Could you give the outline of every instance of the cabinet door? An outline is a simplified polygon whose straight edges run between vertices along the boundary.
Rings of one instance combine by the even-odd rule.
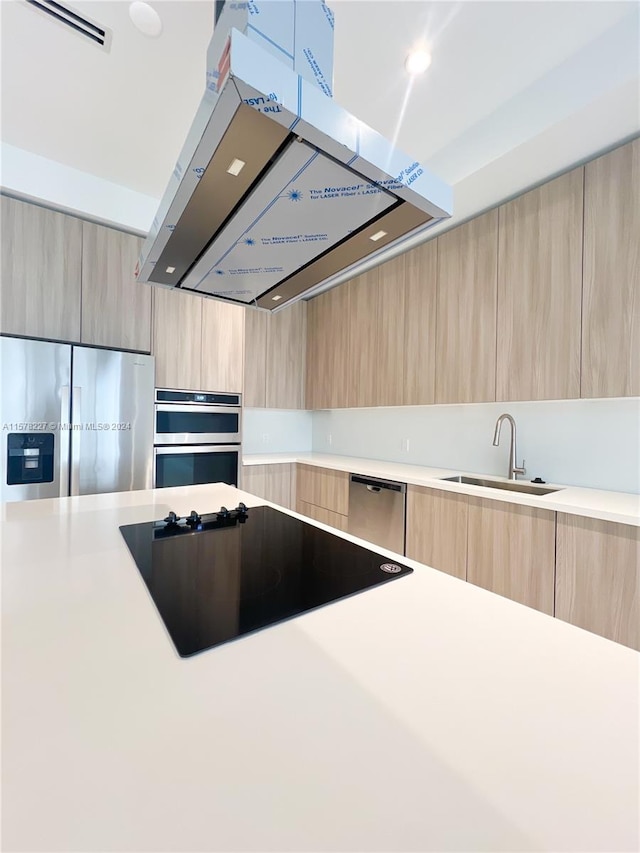
[[[436,403],[463,403],[495,401],[497,269],[498,241],[498,211],[494,210],[438,238],[437,338],[436,349]]]
[[[267,408],[300,409],[304,408],[306,344],[306,303],[300,301],[292,306],[270,316],[267,329],[266,386],[266,404]]]
[[[405,285],[404,362],[404,390],[403,401],[405,405],[425,405],[434,403],[434,392],[436,365],[436,297],[438,240],[432,240],[406,253],[405,259]]]
[[[467,536],[468,496],[445,491],[409,485],[407,491],[406,556],[464,580],[467,574]]]
[[[248,308],[245,311],[244,352],[244,381],[243,404],[247,407],[259,407],[264,408],[266,404],[267,336],[269,322],[271,318],[267,312]]]
[[[74,342],[80,341],[82,224],[79,219],[3,196],[1,200],[2,225],[1,234],[1,331],[6,333]]]
[[[559,513],[557,533],[556,598],[556,616],[563,620],[640,651],[640,528],[572,515]]]
[[[288,508],[293,509],[291,482],[292,478],[292,466],[288,463],[283,464],[242,466],[242,489],[258,497]]]
[[[374,358],[375,371],[374,406],[398,406],[403,404],[404,396],[405,342],[405,311],[406,271],[407,263],[405,255],[401,255],[378,268],[377,313],[375,332],[376,352]]]
[[[554,602],[555,541],[555,512],[482,499],[469,498],[467,573],[467,581],[553,616]]]
[[[342,287],[348,288],[349,352],[346,372],[348,376],[346,407],[370,407],[376,405],[377,375],[379,364],[378,313],[378,298],[379,268],[375,268],[355,278]]]
[[[241,393],[243,386],[244,331],[244,308],[217,300],[205,298],[202,303],[202,353],[201,388],[207,391]]]
[[[585,202],[582,373],[581,397],[640,396],[640,253],[638,237],[640,233],[640,138],[632,142],[587,164],[585,168]]]
[[[528,193],[499,208],[497,349],[496,395],[498,401],[576,398],[580,396],[580,353],[581,319],[583,194],[583,169],[579,168]]]
[[[310,409],[340,408],[347,406],[347,392],[349,376],[348,366],[349,350],[348,338],[349,330],[349,292],[347,286],[343,285],[318,296],[309,302],[307,321],[308,326],[306,370],[306,404]]]
[[[297,500],[297,512],[310,518],[342,531],[346,532],[348,527],[348,517],[311,504],[301,500]]]
[[[156,359],[156,386],[188,390],[204,390],[201,383],[202,339],[202,298],[192,294],[155,286],[153,304],[153,353]]]
[[[348,516],[348,505],[349,473],[297,463],[297,500],[330,510],[344,516]]]
[[[82,222],[82,302],[81,339],[83,343],[116,348],[151,352],[151,285],[140,284],[135,281],[134,272],[143,242],[141,238],[89,222]]]

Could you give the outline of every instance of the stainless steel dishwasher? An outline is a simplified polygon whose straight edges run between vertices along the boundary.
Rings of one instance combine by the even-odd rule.
[[[348,533],[400,554],[404,554],[405,546],[405,518],[406,484],[377,478],[351,474],[349,488]]]

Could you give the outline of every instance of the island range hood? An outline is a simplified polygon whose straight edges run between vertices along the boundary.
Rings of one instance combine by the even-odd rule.
[[[143,250],[136,273],[139,282],[192,291],[200,295],[274,311],[283,308],[351,269],[357,274],[358,266],[393,245],[451,215],[451,188],[332,101],[333,14],[322,0],[267,0],[263,2],[218,2],[216,24],[207,57],[207,84],[203,98]]]

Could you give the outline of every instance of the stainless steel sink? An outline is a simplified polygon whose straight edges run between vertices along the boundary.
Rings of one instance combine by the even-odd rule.
[[[457,475],[440,479],[447,481],[479,486],[487,488],[504,490],[517,492],[540,496],[559,491],[560,489],[543,486],[539,486],[531,483],[526,483],[514,481],[501,481]]]

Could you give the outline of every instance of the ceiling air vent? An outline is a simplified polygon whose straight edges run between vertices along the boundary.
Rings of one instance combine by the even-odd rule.
[[[77,34],[89,40],[108,51],[111,43],[111,31],[105,27],[83,15],[72,8],[51,0],[26,0],[32,7],[46,14],[51,18]]]

